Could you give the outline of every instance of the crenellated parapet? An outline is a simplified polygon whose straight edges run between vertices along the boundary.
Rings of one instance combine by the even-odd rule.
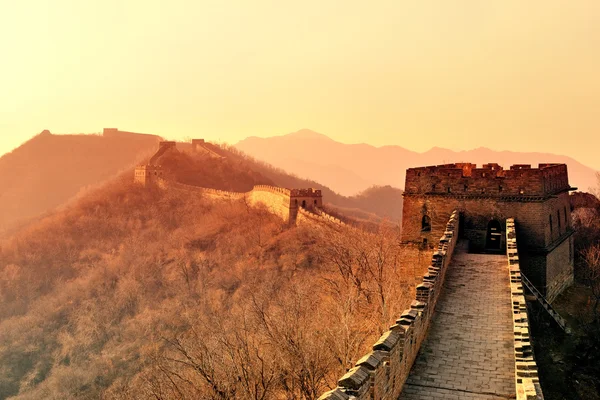
[[[280,194],[289,197],[291,196],[291,190],[286,188],[279,187],[267,185],[255,185],[253,189],[253,190],[258,191],[264,191],[276,194]]]
[[[497,163],[488,163],[479,168],[475,164],[467,163],[456,163],[407,169],[406,178],[405,193],[409,195],[432,195],[439,194],[455,196],[471,197],[476,196],[508,198],[512,196],[517,198],[532,197],[544,197],[567,191],[572,189],[568,182],[567,166],[563,164],[539,164],[538,168],[533,168],[527,164],[512,165],[507,171]]]
[[[421,284],[417,285],[416,298],[408,309],[404,311],[394,324],[380,338],[373,346],[371,351],[359,360],[338,382],[338,387],[322,395],[319,400],[344,400],[348,399],[365,400],[394,400],[398,399],[422,343],[426,336],[444,280],[457,240],[459,225],[459,212],[453,211],[443,233],[432,256],[431,263]]]
[[[322,195],[321,190],[317,189],[309,188],[307,189],[291,189],[290,192],[290,196],[295,197],[322,197]]]
[[[539,383],[537,366],[534,356],[529,324],[526,301],[524,296],[522,279],[518,254],[515,222],[513,218],[509,218],[506,222],[506,230],[507,256],[510,274],[511,297],[513,310],[514,344],[515,366],[515,383],[517,400],[543,400],[543,395]]]

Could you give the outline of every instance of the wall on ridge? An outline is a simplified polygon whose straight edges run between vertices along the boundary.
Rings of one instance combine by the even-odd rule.
[[[373,346],[372,350],[358,361],[355,367],[346,373],[338,382],[337,388],[322,395],[319,400],[344,400],[348,399],[365,400],[397,400],[400,394],[422,342],[426,336],[443,283],[447,268],[450,262],[458,236],[459,220],[459,212],[452,212],[443,235],[439,240],[437,250],[433,253],[431,264],[421,283],[416,287],[416,298],[409,309],[405,310],[396,322]]]
[[[264,185],[260,185],[254,186],[253,190],[244,193],[240,192],[225,191],[216,189],[206,188],[169,181],[161,178],[160,186],[164,188],[169,188],[187,191],[188,192],[201,194],[211,199],[218,200],[237,200],[244,199],[252,206],[264,205],[269,211],[280,217],[285,221],[291,223],[295,223],[297,210],[290,206],[289,190],[288,189]]]
[[[269,211],[281,217],[285,221],[291,223],[295,223],[296,215],[290,207],[291,203],[290,199],[289,190],[287,189],[264,185],[256,185],[247,195],[248,202],[252,205],[262,204],[266,206]]]
[[[138,166],[135,171],[134,181],[145,186],[156,185],[163,188],[172,188],[191,192],[200,193],[212,199],[243,199],[253,206],[262,205],[266,206],[268,210],[290,224],[295,224],[299,209],[304,209],[316,211],[322,206],[322,191],[313,188],[303,189],[290,189],[266,185],[255,185],[251,191],[244,193],[205,188],[178,183],[164,179],[163,171],[158,162],[161,156],[170,151],[176,151],[176,142],[168,141],[161,141],[157,151],[152,157],[147,165]],[[200,139],[193,139],[192,144],[197,151],[208,151],[212,157],[224,158],[217,147]],[[105,134],[115,134],[116,129],[105,129]]]

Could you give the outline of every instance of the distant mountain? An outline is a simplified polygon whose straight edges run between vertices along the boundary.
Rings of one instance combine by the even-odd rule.
[[[44,131],[11,152],[0,157],[0,233],[17,222],[30,218],[65,203],[86,187],[96,185],[113,177],[123,170],[133,167],[137,161],[154,151],[160,138],[153,135],[136,134],[125,132],[109,132],[104,135],[53,135],[48,131]]]
[[[571,158],[559,155],[533,152],[494,151],[483,147],[471,150],[458,152],[437,147],[423,153],[414,152],[398,146],[375,147],[367,144],[344,144],[307,129],[289,134],[267,138],[249,137],[237,143],[235,147],[257,158],[304,178],[309,177],[320,182],[345,195],[353,195],[362,191],[373,185],[403,187],[406,169],[411,167],[456,162],[471,162],[479,165],[490,162],[496,162],[506,167],[513,164],[564,163],[568,165],[570,184],[586,191],[595,184],[595,171]]]

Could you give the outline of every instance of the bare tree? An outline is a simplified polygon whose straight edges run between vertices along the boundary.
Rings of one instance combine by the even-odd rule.
[[[587,248],[582,251],[582,258],[584,266],[583,275],[584,283],[591,289],[593,305],[592,306],[593,322],[595,324],[600,323],[600,243]]]

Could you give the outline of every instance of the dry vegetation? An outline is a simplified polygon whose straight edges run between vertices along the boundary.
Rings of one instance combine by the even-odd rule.
[[[3,242],[0,251],[0,398],[43,399],[314,399],[340,376],[370,345],[410,301],[412,288],[398,261],[401,256],[394,227],[383,225],[377,235],[325,226],[285,227],[282,221],[264,209],[247,207],[243,202],[214,202],[182,193],[143,189],[130,183],[130,174],[102,189],[89,194],[74,205],[35,224]]]
[[[15,150],[0,157],[0,233],[13,227],[15,223],[31,218],[63,204],[88,186],[96,186],[103,183],[135,165],[136,161],[155,150],[159,137],[145,135],[125,135],[118,137],[106,137],[98,135],[62,135],[40,134],[25,143]]]

